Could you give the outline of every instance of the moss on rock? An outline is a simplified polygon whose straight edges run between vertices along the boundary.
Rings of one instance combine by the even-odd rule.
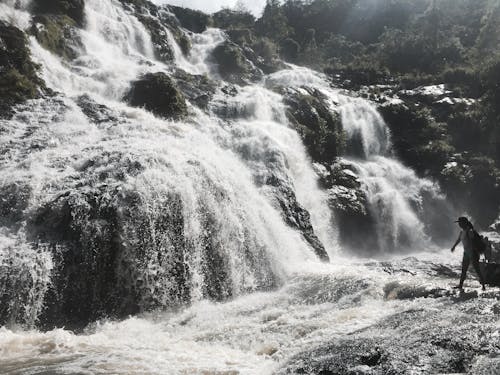
[[[345,147],[345,136],[342,130],[342,126],[340,116],[338,113],[330,111],[323,99],[322,94],[312,88],[307,94],[294,90],[287,93],[285,102],[289,107],[287,115],[291,123],[297,130],[314,161],[325,163],[330,163],[334,161],[336,157],[340,155]]]
[[[80,41],[77,35],[74,31],[74,28],[77,24],[73,19],[65,15],[38,15],[33,18],[33,24],[30,32],[35,36],[38,42],[46,49],[59,56],[69,60],[76,58],[78,55],[77,49]]]
[[[207,28],[213,26],[213,21],[210,15],[208,15],[200,11],[195,10],[171,5],[169,8],[175,15],[180,22],[181,26],[195,33],[200,33],[204,32]]]
[[[31,59],[28,43],[25,34],[20,30],[1,21],[0,22],[0,117],[8,117],[11,113],[11,107],[28,99],[36,98],[45,87],[43,80],[37,76],[38,66]]]
[[[187,113],[187,107],[184,96],[179,90],[171,78],[164,73],[160,72],[156,73],[149,73],[145,75],[140,79],[132,83],[131,89],[125,98],[132,106],[143,107],[157,115],[167,118],[172,118],[176,119],[184,117]]]
[[[242,49],[236,44],[230,41],[226,41],[215,48],[213,52],[213,56],[219,68],[220,75],[226,80],[235,83],[245,83],[249,81],[254,81],[262,77],[262,73],[246,58]]]
[[[73,20],[75,24],[81,27],[84,25],[85,19],[85,5],[84,0],[37,0],[33,2],[33,13],[40,15],[44,15],[48,14],[53,15],[67,16]]]

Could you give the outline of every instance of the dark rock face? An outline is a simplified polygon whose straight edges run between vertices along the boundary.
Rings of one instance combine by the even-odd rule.
[[[341,119],[339,114],[331,111],[327,106],[321,93],[314,89],[309,89],[305,88],[307,94],[294,90],[287,90],[285,93],[285,103],[291,108],[286,112],[291,123],[299,133],[313,160],[322,163],[330,163],[334,161],[337,156],[341,154],[344,147],[345,139],[342,129]]]
[[[310,213],[298,203],[294,192],[290,185],[278,180],[272,181],[267,182],[275,186],[276,190],[275,195],[281,209],[282,215],[288,225],[300,231],[303,237],[311,246],[320,260],[328,262],[329,261],[329,257],[323,245],[315,233],[310,220]]]
[[[180,22],[181,26],[195,33],[200,33],[204,32],[207,28],[211,26],[213,22],[210,16],[202,12],[187,8],[180,7],[171,5],[169,8],[175,15]]]
[[[317,172],[320,177],[320,181],[323,187],[328,190],[328,202],[336,217],[339,230],[339,239],[345,247],[358,254],[371,254],[378,245],[378,239],[376,227],[376,222],[369,209],[366,196],[357,177],[349,165],[343,165],[341,161],[329,166],[321,166],[317,167]]]
[[[144,107],[148,110],[160,116],[167,118],[172,118],[176,119],[184,117],[187,113],[187,106],[184,97],[171,78],[164,73],[160,72],[156,73],[148,73],[140,79],[132,83],[132,86],[125,98],[132,106],[140,107]]]
[[[125,7],[127,9],[136,16],[138,20],[142,23],[149,32],[154,46],[156,57],[160,60],[167,63],[171,63],[174,58],[174,53],[171,46],[168,41],[167,32],[171,32],[174,38],[179,45],[184,54],[188,54],[191,47],[189,39],[180,28],[180,23],[172,14],[159,7],[151,2],[144,0],[120,0]]]
[[[163,306],[167,300],[172,306],[185,302],[188,297],[186,265],[182,261],[184,252],[188,248],[182,237],[183,225],[180,200],[174,196],[168,197],[153,223],[143,208],[143,203],[138,193],[124,190],[117,186],[102,186],[74,192],[61,196],[40,209],[30,224],[32,233],[36,233],[39,246],[49,246],[55,259],[56,272],[50,288],[45,297],[45,309],[39,318],[41,325],[47,327],[64,325],[77,328],[104,316],[123,317],[127,315]],[[158,284],[146,270],[148,262],[162,265],[155,277],[171,279],[170,289]],[[143,167],[139,164],[129,160],[128,165],[123,165],[123,174],[138,173]],[[112,158],[120,158],[120,155],[108,155]],[[160,249],[171,244],[165,252]],[[154,256],[154,260],[147,260]]]
[[[206,108],[213,96],[216,90],[217,84],[206,76],[202,75],[193,75],[181,70],[176,70],[173,75],[179,89],[189,101],[201,108]]]
[[[262,72],[259,70],[246,58],[244,53],[240,47],[234,43],[227,41],[214,48],[213,57],[215,60],[219,67],[219,72],[222,78],[230,82],[243,84],[247,82],[259,80],[262,76]]]
[[[59,15],[66,16],[70,18],[80,27],[84,26],[85,18],[85,10],[84,12],[85,5],[84,0],[37,0],[33,2],[33,12],[40,15],[45,14]]]
[[[390,129],[393,146],[396,153],[405,163],[413,168],[420,174],[436,174],[441,170],[449,159],[454,150],[448,143],[446,137],[446,131],[443,124],[437,123],[433,120],[429,112],[416,110],[416,107],[403,105],[389,105],[380,107],[380,111]]]
[[[6,24],[0,20],[0,117],[9,117],[11,113],[11,107],[28,99],[37,98],[45,87],[43,81],[37,76],[38,66],[32,61],[25,34],[20,30],[15,27]]]

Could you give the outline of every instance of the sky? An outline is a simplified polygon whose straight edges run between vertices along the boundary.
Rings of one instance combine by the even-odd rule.
[[[238,0],[151,0],[155,3],[160,4],[171,4],[189,8],[198,9],[208,13],[212,13],[217,11],[224,7],[232,8],[237,4]],[[245,4],[246,8],[250,11],[256,16],[260,15],[265,4],[267,0],[239,0],[241,3]]]

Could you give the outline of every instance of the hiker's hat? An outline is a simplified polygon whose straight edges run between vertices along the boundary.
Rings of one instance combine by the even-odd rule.
[[[461,216],[463,217],[459,217],[458,220],[454,221],[457,223],[463,223],[468,224],[469,222],[469,220],[465,217]]]

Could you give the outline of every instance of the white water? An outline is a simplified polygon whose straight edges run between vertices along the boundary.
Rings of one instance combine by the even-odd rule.
[[[148,254],[145,266],[135,255],[134,221],[123,220],[127,273],[123,277],[141,292],[144,301],[154,300],[159,312],[135,316],[120,322],[105,321],[94,324],[78,335],[60,328],[45,333],[15,327],[15,322],[0,331],[0,370],[17,373],[41,371],[59,373],[199,374],[214,373],[266,374],[276,370],[283,361],[299,351],[370,324],[409,305],[383,301],[381,286],[398,278],[339,259],[334,220],[299,135],[288,126],[281,97],[259,84],[238,89],[238,95],[229,98],[219,92],[213,101],[224,101],[240,115],[228,122],[190,106],[191,118],[185,122],[164,121],[141,109],[130,107],[120,101],[130,82],[145,72],[170,71],[168,67],[154,60],[152,43],[143,26],[114,1],[86,1],[86,14],[90,22],[80,34],[85,48],[74,62],[61,61],[31,40],[33,58],[40,63],[47,85],[63,94],[50,102],[34,101],[21,108],[13,119],[2,124],[1,145],[10,145],[1,160],[0,183],[28,186],[31,193],[24,214],[27,220],[36,209],[68,190],[74,192],[76,201],[83,199],[77,193],[99,186],[114,191],[135,192],[141,197],[141,213],[153,225],[166,209],[176,209],[171,200],[172,193],[181,200],[184,236],[189,249],[184,260],[190,270],[189,307],[173,311],[175,282],[171,276],[169,253],[173,245],[169,236],[152,230],[141,250]],[[384,219],[380,231],[397,247],[401,232],[411,228],[412,244],[422,244],[423,228],[409,201],[418,200],[421,189],[432,187],[386,154],[389,146],[385,126],[370,103],[340,94],[330,88],[324,77],[307,69],[294,67],[269,76],[266,83],[315,86],[331,99],[332,109],[341,110],[345,129],[350,134],[361,133],[366,159],[348,159],[355,167],[377,216]],[[43,296],[50,285],[54,265],[50,249],[41,245],[35,252],[27,238],[23,221],[20,228],[4,228],[0,234],[2,286],[19,282],[20,298],[13,303],[12,314],[29,325],[34,324],[43,307]],[[321,264],[299,232],[285,225],[275,201],[273,188],[260,182],[276,177],[293,188],[299,202],[310,212],[312,225],[336,265]],[[209,302],[206,297],[203,260],[206,235],[216,245],[226,263],[232,299],[224,303]],[[220,31],[212,29],[193,37],[193,53],[185,58],[175,47],[176,66],[194,74],[216,74],[208,56],[224,36]],[[82,93],[109,107],[119,120],[92,124],[73,100]],[[123,169],[123,163],[130,160],[146,167],[144,171],[118,182],[110,176],[102,182],[81,172],[89,162],[95,163],[95,175]],[[264,292],[271,279],[276,279],[275,291]],[[208,212],[212,231],[205,233]]]

